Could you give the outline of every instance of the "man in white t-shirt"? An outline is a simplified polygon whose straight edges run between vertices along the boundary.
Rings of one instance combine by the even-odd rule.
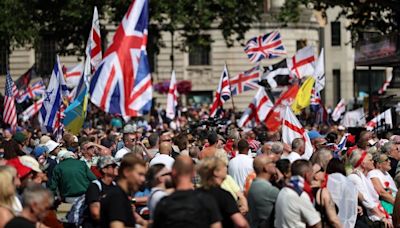
[[[150,161],[149,166],[151,166],[157,164],[164,164],[167,169],[171,170],[172,168],[172,166],[175,161],[171,156],[172,148],[172,146],[170,142],[161,142],[159,148],[159,154],[156,154],[154,158]]]
[[[243,139],[240,139],[237,146],[238,148],[239,154],[234,158],[230,160],[228,168],[228,172],[239,186],[242,192],[244,187],[245,181],[247,177],[250,173],[254,171],[253,166],[253,159],[249,154],[248,156],[249,149],[249,145],[247,141]]]
[[[284,187],[279,193],[276,201],[275,208],[275,227],[280,228],[303,228],[308,227],[321,228],[321,218],[319,214],[314,207],[310,197],[303,187],[302,191],[297,192],[292,188],[288,187]],[[298,176],[304,180],[304,182],[310,183],[313,178],[313,173],[312,166],[310,162],[306,160],[300,159],[292,164],[292,176]]]
[[[283,155],[282,155],[281,159],[287,159],[292,163],[297,160],[302,158],[301,157],[305,151],[305,143],[303,139],[301,138],[297,138],[292,141],[292,152],[290,152],[287,156]]]

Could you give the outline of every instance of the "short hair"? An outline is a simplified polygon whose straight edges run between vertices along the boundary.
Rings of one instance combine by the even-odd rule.
[[[290,170],[290,166],[291,164],[289,159],[281,159],[276,162],[276,168],[283,174],[288,173]]]
[[[156,177],[159,172],[164,168],[165,168],[165,165],[163,164],[155,164],[151,166],[150,166],[146,174],[146,179],[149,183],[150,187],[155,187],[158,183],[157,184],[157,179]]]
[[[256,157],[253,162],[253,167],[256,174],[258,175],[264,172],[264,166],[268,163],[273,161],[267,156],[268,155],[263,154]]]
[[[381,148],[380,147],[381,153],[386,153],[386,154],[390,152],[392,147],[394,144],[393,142],[386,142],[386,144],[385,142]]]
[[[329,150],[325,148],[320,148],[315,154],[315,159],[314,163],[319,165],[323,168],[326,169],[327,165],[332,158],[332,152]]]
[[[218,141],[218,136],[216,132],[214,131],[212,131],[208,133],[207,139],[209,144],[212,145],[216,144]]]
[[[148,141],[151,148],[152,147],[156,146],[158,141],[159,141],[159,135],[157,133],[153,133],[148,137]]]
[[[299,159],[292,163],[291,168],[292,176],[299,176],[304,177],[306,172],[312,169],[312,166],[310,161],[303,159]]]
[[[300,148],[300,147],[304,145],[305,141],[304,143],[304,139],[301,138],[297,138],[293,140],[292,143],[292,150],[296,150]]]
[[[123,174],[125,170],[130,170],[135,169],[136,166],[141,166],[145,167],[146,165],[145,161],[144,160],[139,158],[135,153],[127,153],[122,159],[120,165],[118,169],[118,173],[119,177],[123,177]]]
[[[271,152],[276,154],[280,154],[283,153],[284,147],[283,143],[279,142],[274,142],[273,144],[272,142],[271,148]]]
[[[185,134],[179,134],[179,135],[175,137],[174,144],[178,147],[180,151],[187,149],[188,139],[187,135]]]
[[[326,139],[328,143],[335,143],[338,137],[337,133],[333,132],[329,132],[326,136],[325,139]]]
[[[48,198],[51,206],[53,203],[53,196],[51,192],[40,184],[33,183],[29,183],[23,192],[22,199],[22,203],[24,207],[28,207],[35,203],[42,203],[44,199]]]
[[[247,154],[247,153],[249,149],[249,143],[246,141],[248,140],[242,139],[238,141],[237,146],[239,153],[243,154]]]

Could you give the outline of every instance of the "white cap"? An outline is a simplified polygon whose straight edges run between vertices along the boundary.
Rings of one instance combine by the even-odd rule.
[[[48,153],[52,152],[53,150],[57,148],[60,144],[52,140],[49,140],[45,145],[48,149]]]

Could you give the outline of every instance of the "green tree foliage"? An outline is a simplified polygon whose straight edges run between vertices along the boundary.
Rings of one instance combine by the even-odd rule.
[[[316,10],[325,10],[331,7],[339,6],[341,10],[338,16],[343,16],[350,20],[347,29],[351,31],[353,42],[356,42],[366,32],[376,32],[380,34],[386,34],[399,31],[400,21],[400,0],[286,0],[279,16],[280,21],[287,23],[288,22],[297,22],[301,13],[300,4]]]
[[[82,54],[90,30],[93,7],[98,6],[99,16],[102,20],[102,35],[105,35],[104,22],[106,18],[118,25],[132,0],[7,0],[0,0],[0,42],[9,41],[12,49],[18,46],[30,44],[32,46],[37,45],[42,37],[50,36],[56,43],[58,54]],[[173,32],[183,38],[176,46],[185,49],[191,45],[199,45],[212,43],[210,36],[201,36],[204,32],[210,29],[221,29],[227,45],[232,46],[235,41],[243,42],[245,32],[249,30],[250,26],[260,18],[262,7],[262,0],[150,0],[149,11],[150,15],[149,36],[149,43],[155,47],[155,53],[163,43],[159,34],[163,31]]]

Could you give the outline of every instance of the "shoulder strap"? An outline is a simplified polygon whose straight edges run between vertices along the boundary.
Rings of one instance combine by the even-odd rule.
[[[92,183],[96,184],[98,187],[101,193],[102,189],[102,185],[100,181],[96,179],[97,180],[93,180]]]

